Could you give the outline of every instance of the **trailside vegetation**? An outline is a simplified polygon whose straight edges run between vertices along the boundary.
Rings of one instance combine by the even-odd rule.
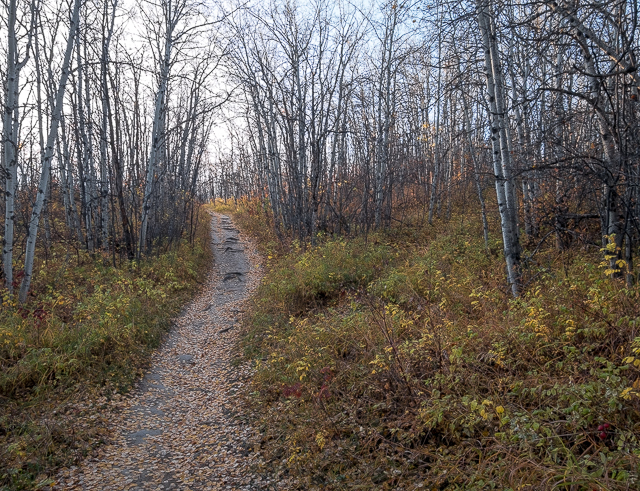
[[[319,236],[315,247],[295,241],[264,251],[268,270],[247,322],[244,343],[245,355],[255,366],[255,378],[249,394],[263,435],[262,450],[279,472],[297,476],[301,489],[429,489],[454,490],[515,489],[630,490],[640,486],[640,314],[638,286],[629,287],[608,268],[614,245],[558,251],[552,247],[524,250],[523,283],[527,285],[521,296],[513,299],[505,277],[497,211],[489,214],[490,240],[484,247],[481,216],[459,207],[448,219],[434,220],[432,225],[414,219],[364,237]],[[251,232],[265,234],[269,220],[259,203],[245,201],[238,206],[238,217]]]
[[[105,407],[117,407],[122,394],[127,392],[170,326],[172,318],[186,302],[206,272],[210,259],[208,214],[201,209],[198,231],[193,243],[182,241],[137,261],[117,261],[108,253],[89,253],[79,245],[75,250],[69,244],[55,243],[46,251],[39,251],[29,302],[25,305],[5,291],[0,318],[0,489],[38,489],[54,482],[53,476],[58,467],[75,463],[106,439]]]

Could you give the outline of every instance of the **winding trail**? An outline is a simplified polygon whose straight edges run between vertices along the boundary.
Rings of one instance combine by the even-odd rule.
[[[87,459],[78,467],[62,470],[54,487],[58,490],[264,490],[281,488],[267,478],[251,472],[261,461],[256,435],[242,419],[236,395],[251,374],[249,368],[243,365],[234,366],[233,355],[245,302],[260,280],[259,257],[250,241],[242,237],[227,216],[212,213],[212,246],[214,253],[214,267],[204,289],[183,311],[165,342],[153,357],[151,367],[125,402],[125,409],[112,419],[110,431],[113,436],[109,443],[101,447],[97,455]]]

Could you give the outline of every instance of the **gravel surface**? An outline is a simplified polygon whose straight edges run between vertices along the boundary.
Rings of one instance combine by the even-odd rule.
[[[212,213],[212,243],[215,264],[206,285],[194,301],[185,308],[163,346],[154,355],[150,369],[129,396],[123,399],[120,410],[111,417],[109,443],[101,447],[96,455],[86,459],[80,466],[61,470],[53,490],[265,490],[287,488],[283,482],[278,484],[254,471],[263,464],[256,434],[242,416],[241,398],[236,396],[251,375],[249,367],[233,362],[245,301],[258,284],[261,274],[259,257],[252,244],[236,230],[228,216]]]

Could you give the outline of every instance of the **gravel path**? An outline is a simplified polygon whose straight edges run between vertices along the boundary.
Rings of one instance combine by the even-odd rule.
[[[125,408],[113,417],[110,430],[113,436],[110,443],[101,447],[97,455],[84,461],[81,466],[61,470],[54,490],[263,490],[284,488],[251,471],[261,464],[256,434],[242,420],[236,395],[251,374],[248,367],[233,363],[233,354],[238,338],[239,325],[244,309],[243,303],[256,287],[260,278],[259,258],[252,244],[235,229],[229,217],[213,213],[212,218],[212,244],[215,260],[214,268],[203,290],[178,318],[167,340],[154,356],[149,370],[129,397],[123,401]]]

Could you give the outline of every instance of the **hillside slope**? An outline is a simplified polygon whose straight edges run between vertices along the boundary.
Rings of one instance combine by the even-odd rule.
[[[623,282],[605,276],[604,250],[580,248],[569,251],[541,250],[527,263],[525,293],[515,301],[508,294],[498,233],[494,233],[486,251],[479,223],[461,214],[434,226],[405,224],[364,238],[321,237],[317,247],[304,247],[294,242],[284,249],[271,240],[259,207],[245,207],[235,213],[242,224],[260,237],[269,257],[266,277],[256,297],[244,342],[246,356],[253,361],[257,371],[251,397],[263,431],[263,447],[281,472],[299,477],[305,489],[598,489],[617,490],[638,489],[640,456],[640,348],[638,288],[627,289]]]

